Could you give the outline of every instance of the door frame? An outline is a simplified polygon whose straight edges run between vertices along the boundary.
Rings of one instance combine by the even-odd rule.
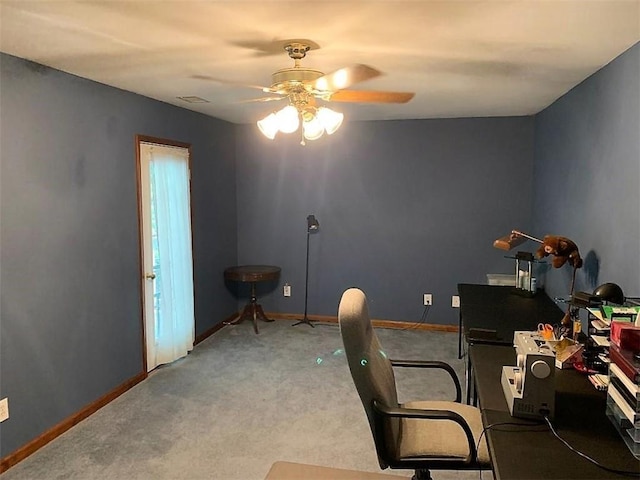
[[[145,295],[145,283],[146,279],[145,275],[143,225],[142,179],[141,172],[140,143],[151,143],[164,146],[184,148],[188,150],[189,187],[190,210],[191,245],[192,257],[193,259],[193,212],[191,182],[191,144],[158,137],[137,134],[135,135],[136,163],[136,192],[138,211],[138,247],[140,272],[139,281],[140,307],[141,340],[142,364],[144,374],[148,376],[147,349],[147,339]],[[195,261],[192,270],[194,294],[194,302],[195,300]]]

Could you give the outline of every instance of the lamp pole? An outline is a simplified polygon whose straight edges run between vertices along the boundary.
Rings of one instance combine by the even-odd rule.
[[[307,315],[308,299],[309,264],[309,248],[310,236],[311,232],[317,232],[319,229],[319,223],[316,219],[314,215],[309,215],[307,218],[307,227],[306,250],[305,284],[304,317],[300,320],[291,326],[296,326],[302,324],[306,324],[314,328],[316,327],[310,322]]]

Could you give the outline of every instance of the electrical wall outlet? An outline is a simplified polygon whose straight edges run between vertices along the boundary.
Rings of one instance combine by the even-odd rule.
[[[291,287],[288,283],[283,286],[283,295],[286,297],[290,297],[291,295]]]
[[[423,297],[423,302],[425,306],[429,306],[432,305],[432,294],[428,293],[425,293]]]
[[[459,308],[460,306],[460,301],[459,296],[455,295],[452,296],[452,301],[451,306],[454,308]]]
[[[0,400],[0,422],[2,422],[8,419],[9,415],[8,398],[3,398],[5,399]]]

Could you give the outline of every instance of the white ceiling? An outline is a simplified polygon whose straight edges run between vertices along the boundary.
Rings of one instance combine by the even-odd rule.
[[[471,1],[458,0],[314,1],[136,1],[0,0],[0,51],[38,62],[79,76],[236,123],[250,123],[278,108],[281,102],[246,102],[264,95],[260,90],[243,85],[271,85],[271,72],[294,65],[282,48],[282,40],[297,38],[311,39],[321,47],[308,53],[302,64],[328,73],[348,64],[365,63],[386,74],[351,88],[417,92],[412,102],[400,105],[334,103],[332,107],[358,120],[529,115],[538,112],[640,40],[640,0],[505,0]],[[186,104],[179,96],[198,96],[211,102],[203,104]],[[212,76],[225,82],[200,79],[196,76]]]

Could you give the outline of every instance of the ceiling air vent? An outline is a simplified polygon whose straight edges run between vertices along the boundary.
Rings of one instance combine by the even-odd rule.
[[[210,103],[209,101],[200,97],[196,96],[182,96],[177,98],[188,103]]]

